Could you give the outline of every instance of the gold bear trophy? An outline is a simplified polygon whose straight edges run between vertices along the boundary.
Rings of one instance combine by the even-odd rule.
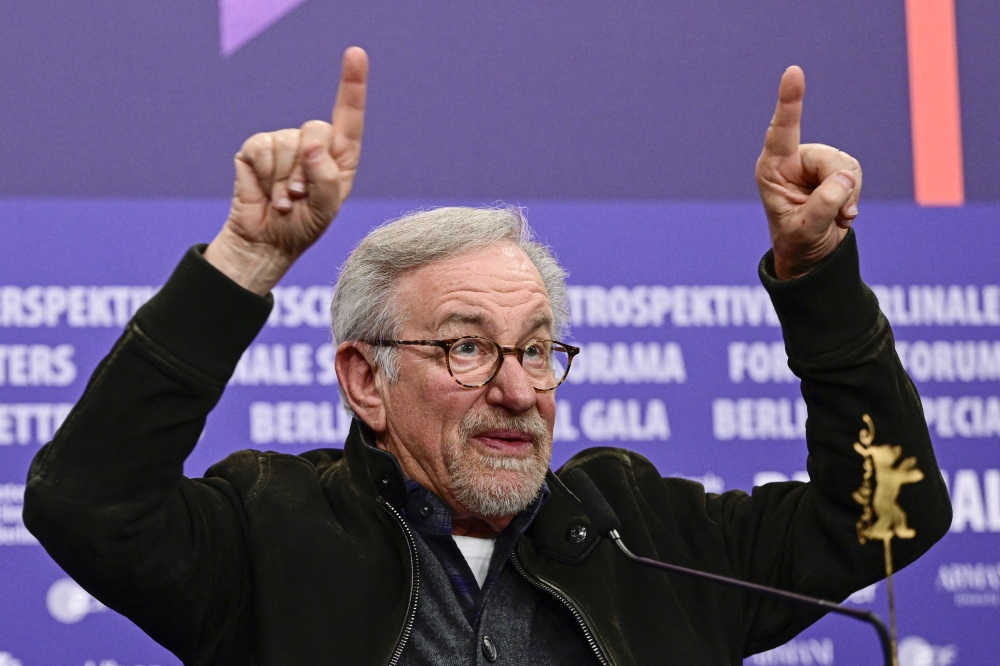
[[[902,447],[889,444],[874,445],[875,425],[870,415],[864,414],[862,419],[867,427],[859,431],[859,442],[854,443],[854,449],[864,457],[864,474],[862,486],[851,496],[864,508],[856,527],[859,541],[862,545],[869,541],[883,541],[893,661],[896,664],[896,652],[897,638],[892,574],[893,570],[891,544],[892,538],[911,539],[916,535],[915,530],[908,526],[906,513],[896,502],[903,485],[920,481],[924,478],[923,472],[916,467],[916,458],[911,456],[896,464],[902,453]]]

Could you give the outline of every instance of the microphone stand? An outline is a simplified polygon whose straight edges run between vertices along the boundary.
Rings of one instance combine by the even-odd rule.
[[[635,555],[625,546],[617,529],[611,528],[606,535],[613,541],[627,558],[639,564],[684,575],[708,580],[724,585],[749,590],[803,605],[821,608],[830,612],[848,616],[871,624],[877,631],[884,655],[884,666],[894,666],[893,654],[889,634],[883,622],[875,613],[846,607],[831,601],[817,598],[706,572],[679,566]]]
[[[611,539],[628,559],[645,566],[681,574],[782,599],[802,605],[820,608],[830,612],[858,619],[874,626],[881,642],[885,666],[896,666],[894,645],[884,624],[875,613],[844,607],[834,602],[694,569],[679,566],[639,556],[631,552],[624,544],[619,533],[621,522],[603,495],[586,472],[579,467],[566,472],[562,479],[580,501],[582,509],[590,518],[597,532]]]

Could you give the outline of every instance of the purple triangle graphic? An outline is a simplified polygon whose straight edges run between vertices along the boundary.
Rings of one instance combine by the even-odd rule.
[[[306,0],[219,0],[220,51],[224,57],[228,57],[300,4]]]

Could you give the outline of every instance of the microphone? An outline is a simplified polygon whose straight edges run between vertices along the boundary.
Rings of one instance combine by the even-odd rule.
[[[782,599],[802,605],[818,608],[866,622],[872,625],[878,633],[884,657],[884,666],[894,666],[895,661],[887,628],[876,613],[842,606],[835,602],[729,577],[667,563],[635,555],[625,546],[620,535],[621,521],[594,482],[582,468],[575,468],[560,477],[564,483],[580,500],[583,510],[590,519],[598,533],[612,540],[627,558],[639,564],[754,592]]]

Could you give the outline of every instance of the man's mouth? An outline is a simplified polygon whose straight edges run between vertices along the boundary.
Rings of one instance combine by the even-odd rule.
[[[524,454],[529,452],[534,448],[531,434],[525,431],[504,429],[491,429],[476,434],[469,438],[485,448],[504,454]]]

